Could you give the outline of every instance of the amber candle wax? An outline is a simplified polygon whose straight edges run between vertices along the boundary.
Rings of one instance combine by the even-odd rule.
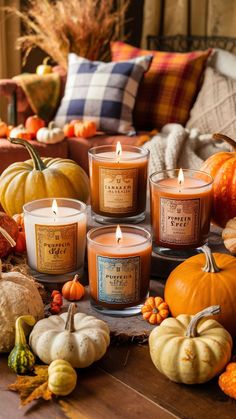
[[[140,221],[145,218],[147,177],[147,171],[149,151],[135,146],[123,145],[121,150],[120,142],[116,145],[102,146],[92,148],[89,152],[89,163],[91,196],[91,207],[96,219],[100,222],[126,220]]]
[[[87,245],[88,251],[88,266],[90,290],[92,303],[95,307],[102,310],[106,308],[110,310],[109,315],[114,310],[119,310],[131,308],[130,314],[136,314],[136,306],[143,302],[148,293],[149,287],[151,253],[152,249],[151,236],[149,232],[142,228],[126,225],[121,225],[121,230],[114,225],[104,227],[96,228],[88,232],[88,241]],[[140,306],[137,312],[140,312]]]
[[[173,249],[178,249],[195,248],[204,244],[208,236],[210,225],[212,201],[212,180],[211,176],[204,172],[191,170],[170,170],[154,173],[150,178],[151,202],[151,213],[154,243],[158,246]]]

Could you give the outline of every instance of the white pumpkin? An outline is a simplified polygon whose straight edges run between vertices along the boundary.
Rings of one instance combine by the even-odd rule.
[[[77,304],[71,303],[69,307],[68,313],[64,313],[60,315],[51,316],[38,322],[34,327],[30,335],[29,342],[33,351],[44,363],[48,364],[57,359],[62,359],[68,361],[74,368],[82,368],[87,367],[102,357],[105,353],[110,342],[110,334],[109,329],[106,323],[92,316],[87,315],[83,313],[75,313]]]
[[[44,318],[44,307],[42,299],[36,286],[33,281],[26,276],[18,272],[13,271],[6,273],[2,273],[1,264],[0,260],[0,352],[9,352],[14,347],[15,335],[15,323],[17,318],[24,315],[32,315],[37,320]]]
[[[37,132],[36,137],[39,142],[50,144],[55,144],[59,142],[63,141],[64,137],[64,133],[62,129],[58,127],[57,128],[55,124],[52,120],[47,127],[40,128]]]
[[[23,124],[21,124],[17,126],[13,128],[12,128],[9,134],[9,136],[13,138],[17,138],[19,134],[23,133],[27,133],[25,132],[27,131]]]
[[[149,345],[151,358],[157,369],[171,380],[175,382],[190,384],[200,384],[208,381],[221,372],[229,361],[231,357],[232,343],[232,339],[230,335],[217,321],[210,319],[204,319],[202,318],[220,313],[220,306],[212,306],[203,310],[194,316],[181,314],[175,318],[168,318],[163,321],[160,326],[153,329],[149,337]]]

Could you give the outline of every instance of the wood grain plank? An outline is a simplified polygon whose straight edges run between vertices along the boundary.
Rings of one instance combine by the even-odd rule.
[[[101,368],[136,390],[143,394],[168,411],[183,419],[198,419],[202,417],[209,419],[236,419],[236,402],[225,395],[220,389],[217,384],[217,379],[211,381],[203,385],[190,386],[173,383],[157,371],[150,358],[148,346],[134,346],[112,347],[103,359],[99,364]]]

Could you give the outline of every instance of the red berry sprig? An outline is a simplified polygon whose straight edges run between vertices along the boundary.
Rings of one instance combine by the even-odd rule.
[[[51,295],[52,299],[53,299],[50,305],[50,310],[52,314],[58,314],[60,311],[63,304],[63,300],[62,296],[60,292],[54,289]]]

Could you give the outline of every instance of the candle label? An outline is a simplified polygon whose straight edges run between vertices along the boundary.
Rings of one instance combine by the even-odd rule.
[[[137,168],[127,169],[112,169],[103,167],[99,167],[99,201],[100,211],[112,213],[131,213],[137,211],[137,192],[138,170]]]
[[[99,256],[97,256],[98,286],[98,300],[108,303],[120,304],[127,303],[134,303],[140,300],[140,256],[125,258],[114,258]]]
[[[160,200],[160,232],[159,230],[160,241],[165,243],[186,245],[190,245],[194,244],[198,241],[199,237],[199,233],[200,209],[200,199],[185,199],[187,200],[172,199],[161,197]]]
[[[36,250],[37,258],[37,270],[40,272],[55,274],[60,274],[75,271],[77,264],[77,233],[78,227],[76,222],[72,224],[52,226],[46,225],[35,225]]]

